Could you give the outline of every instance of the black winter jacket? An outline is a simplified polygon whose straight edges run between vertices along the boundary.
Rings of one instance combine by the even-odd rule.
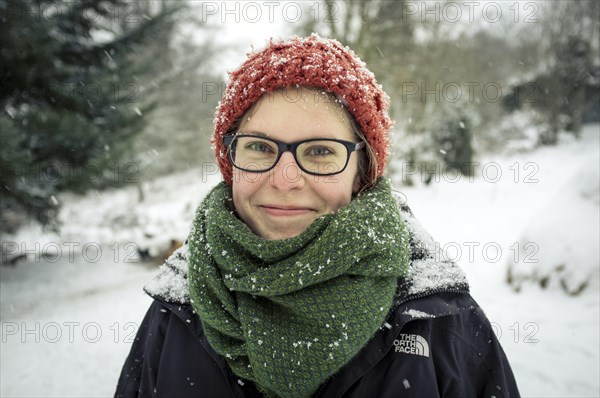
[[[411,235],[412,262],[407,277],[399,280],[398,293],[387,320],[367,345],[343,368],[320,387],[313,397],[413,397],[417,398],[440,397],[520,397],[517,386],[506,357],[484,313],[469,294],[466,279],[460,268],[435,251],[435,242],[420,227],[407,207],[402,207],[402,214]],[[169,258],[156,279],[144,288],[155,299],[142,323],[120,376],[115,397],[261,397],[252,382],[238,378],[229,368],[226,361],[212,349],[203,333],[201,322],[189,303],[187,284],[187,246],[183,246]]]

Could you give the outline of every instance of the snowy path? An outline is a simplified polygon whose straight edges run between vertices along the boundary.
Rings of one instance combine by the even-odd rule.
[[[0,397],[105,397],[112,396],[120,370],[119,365],[124,360],[135,332],[151,300],[140,289],[140,285],[152,275],[155,271],[137,264],[115,263],[111,255],[92,264],[75,257],[72,262],[54,264],[43,261],[20,264],[16,269],[2,269],[2,311],[1,382]],[[27,272],[34,281],[26,284],[15,274]],[[35,291],[30,293],[27,285],[34,285]]]
[[[597,276],[591,287],[582,296],[568,297],[553,285],[547,290],[527,285],[518,295],[504,283],[507,262],[515,253],[511,247],[522,238],[523,231],[536,219],[536,214],[572,182],[575,174],[583,167],[599,167],[600,126],[588,126],[583,140],[526,154],[486,159],[481,162],[497,162],[504,175],[497,183],[489,183],[480,177],[471,182],[465,179],[456,183],[441,181],[430,186],[401,189],[418,219],[448,252],[461,247],[461,256],[453,255],[469,276],[473,295],[487,313],[509,358],[524,397],[600,397],[600,297]],[[0,319],[2,330],[0,349],[0,397],[112,397],[120,369],[130,346],[131,339],[151,300],[140,289],[156,270],[126,261],[125,251],[116,257],[111,241],[136,241],[145,232],[111,228],[111,223],[136,208],[135,189],[99,197],[91,195],[68,206],[68,218],[75,221],[65,226],[68,233],[61,241],[103,242],[102,254],[96,262],[87,261],[79,254],[55,263],[43,259],[0,269]],[[165,236],[181,236],[197,201],[217,180],[212,180],[189,187],[194,174],[190,172],[163,180],[150,187],[152,201],[136,211]],[[44,242],[55,239],[31,230],[18,237],[17,241]],[[525,163],[536,163],[538,183],[524,183]],[[501,248],[499,260],[490,261],[495,251],[482,252],[482,247],[488,243]],[[597,251],[583,254],[597,263],[600,256]],[[520,167],[519,180],[515,182],[515,163]],[[167,219],[174,213],[180,221],[171,222]],[[469,259],[469,246],[474,244],[473,255]],[[588,220],[598,228],[598,218]]]

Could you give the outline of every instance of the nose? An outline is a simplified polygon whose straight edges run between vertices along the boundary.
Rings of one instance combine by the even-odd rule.
[[[270,185],[278,190],[285,191],[293,190],[302,188],[305,184],[303,172],[299,167],[290,151],[286,151],[281,156],[278,162],[273,169],[270,169],[269,180]]]

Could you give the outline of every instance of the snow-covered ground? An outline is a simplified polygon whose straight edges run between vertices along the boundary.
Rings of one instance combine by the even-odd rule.
[[[480,159],[481,167],[472,183],[465,177],[454,183],[452,174],[427,188],[401,188],[416,216],[451,257],[455,258],[467,273],[471,286],[472,294],[487,313],[508,356],[523,397],[600,397],[600,251],[598,238],[600,227],[600,125],[590,125],[585,128],[582,141],[571,141],[569,137],[562,137],[569,141],[557,147],[539,149],[534,152]],[[545,290],[532,283],[524,283],[519,294],[505,283],[508,264],[518,272],[536,271],[541,274],[556,264],[553,255],[558,255],[565,265],[566,271],[574,273],[574,280],[589,279],[588,288],[577,296],[567,296],[556,281],[551,281]]]
[[[599,273],[600,255],[596,241],[600,224],[599,207],[600,125],[586,126],[581,141],[568,140],[559,146],[516,155],[479,158],[481,165],[472,181],[464,177],[455,182],[450,174],[427,186],[399,187],[417,217],[442,246],[467,272],[474,296],[487,313],[509,358],[524,397],[600,397],[600,310]],[[135,246],[167,247],[170,239],[184,239],[195,208],[205,193],[219,181],[219,177],[198,169],[144,184],[145,202],[139,203],[136,187],[78,197],[67,195],[58,198],[63,204],[63,228],[60,237],[30,227],[3,241],[4,254],[37,248],[47,256],[36,258],[31,252],[28,262],[0,267],[0,320],[1,326],[0,357],[0,397],[112,397],[118,375],[136,330],[151,300],[140,290],[156,271],[156,266],[138,263]],[[544,271],[550,250],[558,250],[567,270],[591,281],[581,295],[569,296],[553,281],[544,290],[537,284],[525,282],[518,293],[505,282],[509,263],[517,272]]]

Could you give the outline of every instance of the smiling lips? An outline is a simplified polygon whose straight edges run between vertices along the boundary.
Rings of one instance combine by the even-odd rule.
[[[291,216],[302,215],[313,212],[313,209],[305,207],[295,206],[271,205],[261,205],[260,208],[266,213],[273,216]]]

